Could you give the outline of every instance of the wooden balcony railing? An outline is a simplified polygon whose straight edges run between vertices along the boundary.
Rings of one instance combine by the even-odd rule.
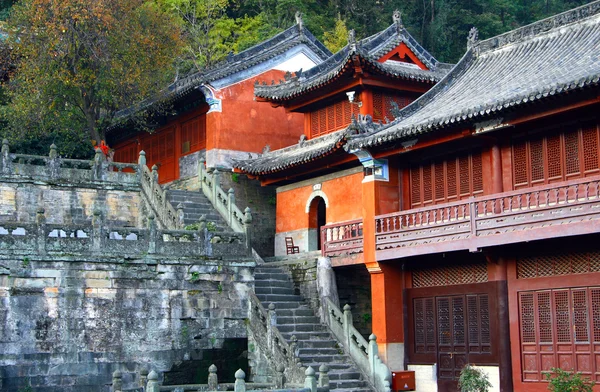
[[[484,247],[543,239],[600,232],[600,177],[596,176],[464,200],[377,216],[375,237],[378,260],[457,250],[477,250]],[[326,225],[322,229],[323,255],[336,256],[362,252],[362,225],[361,220]]]
[[[596,176],[465,200],[457,202],[376,216],[376,247],[378,260],[382,260],[399,257],[398,248],[402,248],[401,256],[466,249],[474,251],[483,247],[549,238],[598,232],[600,227],[600,177]]]
[[[347,255],[357,253],[361,253],[363,250],[363,240],[362,219],[341,222],[324,226],[321,229],[321,234],[322,254],[329,257],[334,256]]]

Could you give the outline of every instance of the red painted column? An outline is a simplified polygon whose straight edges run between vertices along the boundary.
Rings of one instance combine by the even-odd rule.
[[[491,148],[490,152],[491,156],[492,185],[492,193],[499,193],[503,191],[503,184],[502,161],[501,152],[499,146],[495,143]]]
[[[370,273],[371,283],[372,329],[377,338],[380,356],[385,363],[394,370],[402,370],[404,366],[404,345],[403,300],[402,296],[403,278],[400,263],[388,264],[381,264],[377,262],[376,253],[376,231],[375,216],[382,213],[379,201],[382,187],[388,183],[371,180],[362,183],[363,209],[363,253],[365,265]]]

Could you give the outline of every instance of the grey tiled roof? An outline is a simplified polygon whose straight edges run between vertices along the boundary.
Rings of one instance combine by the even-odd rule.
[[[291,79],[276,85],[255,85],[255,96],[275,101],[289,99],[320,87],[348,71],[352,72],[353,57],[358,56],[364,64],[377,71],[391,77],[434,83],[440,80],[450,69],[452,65],[439,62],[417,42],[401,24],[395,23],[385,30],[372,36],[359,41],[354,45],[348,45],[322,63],[305,72],[300,73]],[[378,62],[379,59],[401,43],[405,43],[418,58],[422,62],[428,67],[429,71],[390,61],[385,63]]]
[[[408,139],[453,124],[471,121],[480,121],[490,117],[500,115],[506,110],[549,97],[598,84],[600,76],[600,0],[518,29],[474,44],[448,75],[434,87],[400,112],[400,116],[390,124],[368,135],[355,137],[344,147],[349,150],[358,148],[375,146],[403,139]]]
[[[307,29],[301,25],[297,24],[265,41],[237,54],[229,56],[226,60],[208,69],[180,79],[170,85],[155,97],[144,101],[137,105],[118,112],[116,118],[124,118],[142,109],[148,109],[158,102],[165,102],[174,101],[186,95],[199,86],[234,74],[252,67],[275,57],[300,44],[306,44],[320,59],[324,61],[331,56],[331,52]]]
[[[341,148],[345,138],[346,130],[345,129],[317,138],[301,142],[296,145],[266,153],[258,158],[234,162],[235,167],[246,173],[253,174],[265,174],[279,171],[311,161],[315,159],[329,154]]]

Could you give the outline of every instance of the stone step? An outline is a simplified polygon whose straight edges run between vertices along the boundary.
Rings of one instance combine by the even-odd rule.
[[[317,332],[326,331],[325,327],[319,324],[314,324],[292,324],[282,325],[278,324],[277,327],[281,333],[305,332],[313,332],[313,331]]]
[[[283,337],[289,342],[292,336],[296,336],[299,341],[302,341],[310,339],[312,340],[321,339],[325,341],[332,341],[330,333],[326,331],[316,331],[312,332],[294,332],[282,333]]]
[[[298,355],[302,357],[313,355],[323,356],[324,355],[343,355],[344,353],[342,349],[330,348],[299,348],[298,351]]]
[[[359,372],[355,371],[330,371],[328,374],[330,380],[358,380],[362,379],[362,376]]]
[[[266,287],[262,286],[264,287],[255,287],[255,292],[257,295],[262,294],[268,294],[289,295],[294,295],[294,290],[288,287],[271,287],[273,286]]]
[[[255,288],[291,288],[289,280],[283,281],[285,280],[272,280],[268,279],[262,280],[256,280],[256,275],[255,278]]]
[[[330,389],[335,390],[342,389],[346,389],[363,388],[368,387],[368,385],[365,381],[359,380],[336,380],[334,381],[330,381]]]
[[[329,363],[325,364],[329,367],[330,371],[331,372],[340,371],[348,371],[348,369],[353,369],[353,365],[349,362],[345,362],[347,363]],[[308,361],[302,361],[302,365],[305,367],[311,366],[314,369],[318,369],[323,363],[314,362]]]
[[[288,302],[279,302],[275,303],[276,307],[276,311],[278,309],[296,309],[302,307],[307,308],[307,305],[303,303],[305,302],[295,301],[292,301]],[[269,303],[266,303],[265,309],[266,308],[268,308]]]
[[[262,302],[273,303],[277,304],[279,302],[303,301],[303,299],[300,295],[290,294],[257,294],[258,299]]]
[[[255,280],[273,280],[284,281],[289,282],[290,286],[292,284],[288,275],[283,273],[264,273],[256,272],[255,275]]]
[[[314,316],[301,316],[293,317],[279,316],[279,314],[277,314],[277,324],[279,325],[294,324],[316,324],[320,323],[318,317]]]
[[[280,317],[291,317],[310,316],[314,316],[314,312],[309,308],[295,309],[283,309],[279,308],[281,309],[276,309],[277,316]]]
[[[339,349],[339,345],[336,341],[332,340],[302,340],[298,342],[298,347],[301,348],[324,348]]]
[[[304,363],[304,359],[305,360],[322,364],[337,363],[345,363],[349,361],[348,356],[340,354],[328,355],[318,355],[314,354],[312,355],[297,355]]]

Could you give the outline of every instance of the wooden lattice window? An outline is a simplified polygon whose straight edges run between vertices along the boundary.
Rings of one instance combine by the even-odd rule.
[[[396,94],[385,93],[376,91],[373,94],[373,120],[378,121],[385,121],[385,119],[392,121],[395,117],[393,113],[395,103],[399,110],[411,103],[414,99]]]
[[[581,177],[587,175],[600,173],[600,136],[597,124],[589,124],[582,127],[528,140],[523,140],[513,143],[512,154],[513,182],[515,189]]]
[[[415,349],[417,353],[436,353],[436,341],[435,337],[436,333],[436,321],[434,307],[434,298],[416,298],[414,302],[415,338]]]
[[[483,194],[482,163],[481,152],[460,155],[455,158],[434,161],[419,165],[414,165],[410,168],[411,202],[411,208],[454,201],[469,197]]]
[[[201,150],[206,147],[205,115],[201,115],[181,124],[181,150],[182,154],[186,154]]]
[[[359,113],[358,107],[345,100],[313,111],[308,114],[310,118],[310,137],[312,138],[327,134],[343,128],[349,125],[351,121],[352,115],[357,116]]]
[[[544,255],[530,256],[522,256],[517,259],[517,278],[522,279],[587,273],[600,272],[600,251],[590,251],[588,252],[561,252]]]
[[[484,261],[478,263],[446,266],[440,267],[417,269],[412,271],[413,288],[428,287],[458,285],[474,283],[488,282],[487,267]]]
[[[544,373],[550,371],[554,367],[559,367],[565,370],[580,372],[596,381],[600,378],[600,287],[580,287],[572,288],[519,292],[518,297],[520,338],[523,381],[539,382],[544,380]]]

